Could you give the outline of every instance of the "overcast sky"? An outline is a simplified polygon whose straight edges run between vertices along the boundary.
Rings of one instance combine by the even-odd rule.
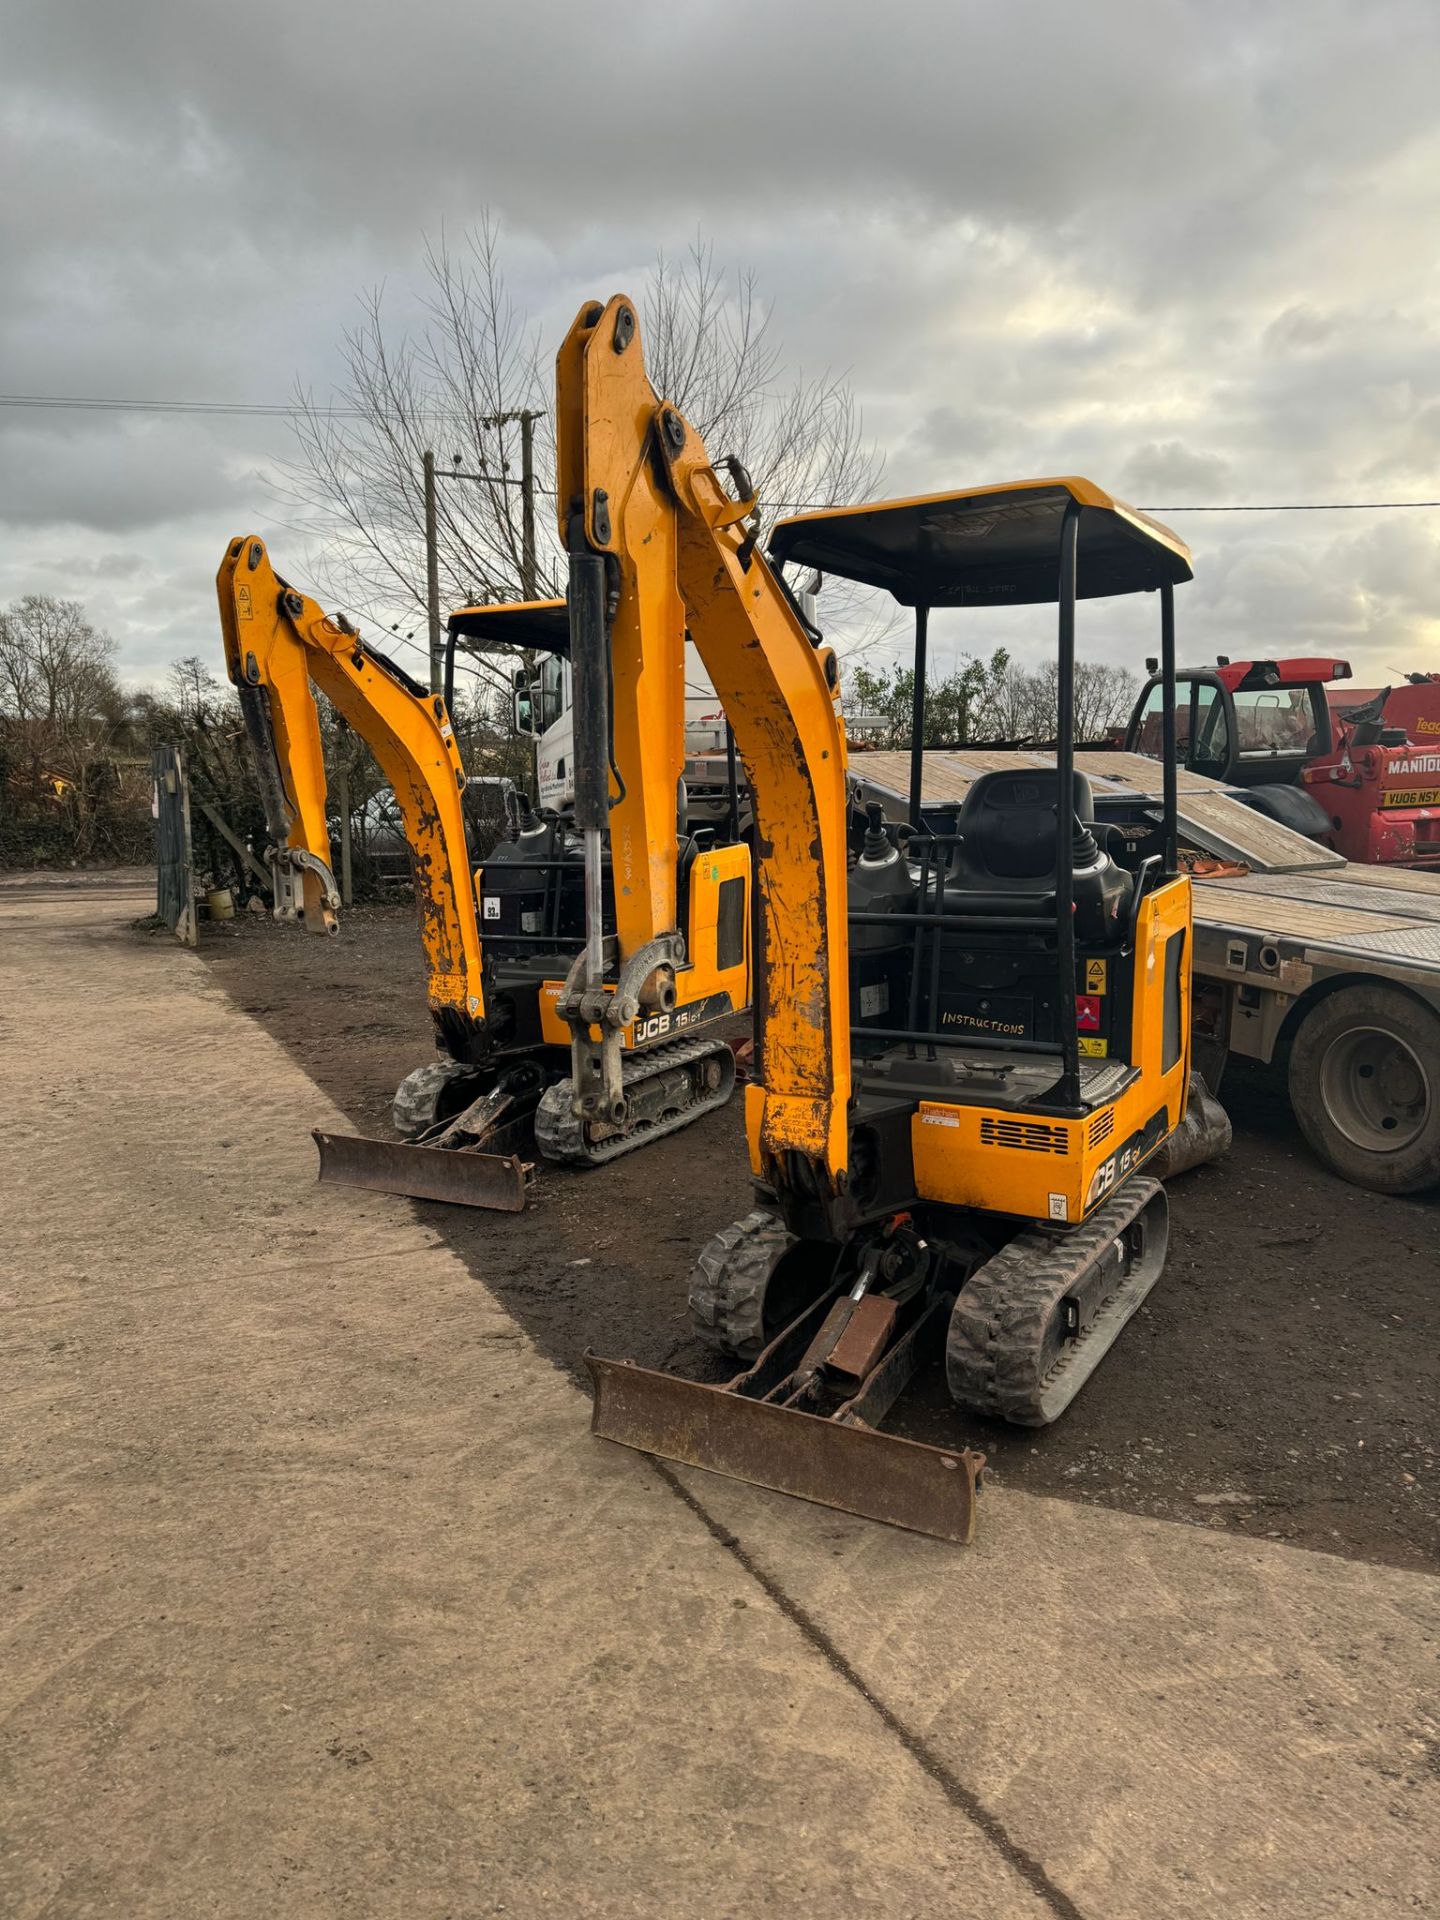
[[[459,232],[485,207],[501,222],[512,289],[555,343],[583,297],[636,289],[658,248],[681,252],[697,231],[760,278],[793,366],[847,373],[886,459],[886,494],[1079,471],[1144,506],[1440,498],[1440,7],[1432,0],[1057,0],[893,0],[730,0],[729,4],[324,0],[0,0],[3,274],[0,278],[0,389],[9,394],[285,402],[300,383],[325,398],[359,291],[385,279],[403,308],[426,233]],[[221,659],[212,580],[226,538],[253,527],[301,574],[270,475],[292,449],[286,422],[0,409],[0,602],[32,589],[81,598],[118,641],[126,677],[143,679],[190,652]],[[1340,652],[1367,682],[1390,668],[1440,667],[1440,512],[1170,516],[1196,553],[1196,581],[1179,599],[1183,655]],[[1084,611],[1081,642],[1114,658],[1145,650],[1134,623]],[[1036,634],[950,624],[939,651]]]

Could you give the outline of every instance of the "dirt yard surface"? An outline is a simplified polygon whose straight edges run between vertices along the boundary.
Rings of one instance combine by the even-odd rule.
[[[1392,1920],[1437,1909],[1440,1739],[1434,1692],[1440,1577],[1356,1554],[1358,1491],[1340,1481],[1350,1556],[1240,1534],[1232,1523],[1254,1494],[1242,1421],[1275,1390],[1226,1394],[1232,1444],[1184,1526],[1121,1507],[1155,1504],[1162,1475],[1133,1488],[1116,1464],[1085,1499],[1021,1489],[1051,1453],[1010,1449],[964,1550],[592,1440],[585,1399],[565,1371],[589,1329],[642,1343],[651,1306],[671,1316],[647,1352],[688,1357],[682,1305],[651,1274],[746,1196],[725,1122],[611,1175],[547,1179],[525,1221],[466,1222],[387,1196],[316,1186],[307,1129],[342,1125],[340,1109],[261,1023],[239,1011],[204,959],[134,931],[147,889],[128,880],[1,881],[0,1333],[7,1390],[0,1439],[0,1913],[8,1920],[468,1920],[488,1915],[987,1920]],[[357,1055],[356,1027],[394,1019],[356,1080],[355,1112],[374,1121],[415,1044],[410,949],[397,921],[391,984],[362,920],[350,944],[306,945],[247,927],[204,947],[218,968],[270,956],[268,998],[340,1059]],[[1177,1408],[1139,1430],[1173,1452],[1201,1394],[1176,1361],[1165,1374]],[[1353,1361],[1373,1368],[1362,1415],[1396,1391],[1388,1336]],[[1106,1396],[1164,1345],[1150,1327]],[[1200,1256],[1176,1293],[1205,1294]],[[1308,1419],[1287,1397],[1274,1421]]]
[[[1346,1186],[1314,1162],[1276,1093],[1259,1077],[1226,1085],[1237,1143],[1226,1162],[1177,1181],[1172,1189],[1172,1250],[1164,1279],[1063,1422],[1040,1435],[969,1420],[960,1436],[988,1453],[994,1483],[1405,1566],[1435,1567],[1440,1549],[1440,1204],[1380,1197]],[[585,1348],[714,1379],[721,1372],[691,1335],[685,1295],[689,1264],[707,1235],[747,1212],[752,1202],[738,1105],[598,1173],[541,1168],[528,1212],[513,1218],[418,1202],[422,1218],[494,1289],[540,1349],[578,1377]],[[362,1131],[390,1138],[389,1099],[403,1074],[433,1055],[415,922],[409,906],[356,909],[328,941],[254,917],[202,931],[201,958],[239,1008],[259,1020]],[[938,1380],[890,1423],[915,1438],[955,1444],[957,1424]]]

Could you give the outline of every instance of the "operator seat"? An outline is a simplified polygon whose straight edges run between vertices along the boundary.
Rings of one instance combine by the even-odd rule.
[[[984,773],[970,786],[957,819],[958,846],[951,884],[964,891],[963,912],[1012,916],[1052,905],[1056,879],[1056,813],[1060,777],[1057,768],[1007,769]],[[1084,773],[1074,772],[1070,807],[1074,818],[1074,893],[1077,933],[1081,939],[1102,943],[1114,938],[1130,904],[1134,880],[1102,850],[1109,830],[1096,834],[1092,789]]]

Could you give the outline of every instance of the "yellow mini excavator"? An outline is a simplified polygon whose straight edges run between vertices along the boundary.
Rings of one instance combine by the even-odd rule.
[[[596,1433],[637,1448],[957,1541],[971,1536],[980,1454],[921,1445],[875,1430],[918,1365],[939,1361],[960,1409],[1040,1425],[1062,1412],[1160,1275],[1168,1240],[1165,1190],[1144,1168],[1183,1122],[1189,1066],[1190,884],[1177,868],[1173,755],[1161,810],[1124,837],[1096,824],[1089,785],[1072,765],[1076,599],[1154,590],[1159,598],[1167,725],[1173,725],[1174,587],[1192,576],[1187,548],[1166,529],[1081,478],[1035,480],[792,520],[776,532],[773,565],[759,552],[751,498],[733,499],[693,427],[647,383],[632,302],[585,306],[559,355],[558,381],[579,767],[590,767],[586,851],[593,864],[604,811],[605,700],[613,683],[619,734],[622,675],[610,665],[621,633],[656,625],[677,642],[676,599],[735,732],[756,819],[755,1065],[745,1119],[759,1205],[701,1252],[690,1294],[699,1330],[745,1366],[726,1386],[705,1385],[590,1355]],[[977,778],[955,818],[926,818],[918,801],[902,830],[872,814],[858,849],[852,846],[835,659],[807,628],[779,570],[786,559],[852,574],[915,606],[922,650],[928,608],[1057,605],[1060,732],[1056,766],[1016,765]],[[602,1014],[598,952],[571,979],[584,1019]],[[597,1056],[576,1094],[612,1085],[611,1066]]]
[[[237,689],[266,808],[275,917],[333,933],[340,903],[331,863],[317,686],[373,752],[401,810],[411,861],[439,1060],[410,1074],[395,1097],[396,1127],[409,1141],[380,1141],[316,1132],[323,1180],[503,1210],[522,1208],[528,1167],[517,1151],[532,1136],[546,1158],[593,1167],[675,1130],[727,1101],[735,1083],[734,1055],[718,1029],[750,1003],[750,849],[715,826],[676,831],[684,753],[683,618],[674,590],[662,606],[643,593],[647,558],[596,583],[617,691],[615,721],[587,734],[591,782],[584,847],[573,823],[520,806],[509,833],[476,868],[467,844],[466,779],[445,699],[429,692],[341,617],[329,615],[275,573],[263,541],[248,535],[230,542],[217,579],[228,672]],[[457,638],[568,652],[570,624],[563,601],[465,609],[450,618],[448,683]],[[637,503],[616,497],[616,522],[623,526]]]

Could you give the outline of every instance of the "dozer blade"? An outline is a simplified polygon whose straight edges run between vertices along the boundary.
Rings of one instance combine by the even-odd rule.
[[[594,1386],[593,1434],[645,1452],[940,1539],[967,1545],[974,1532],[977,1476],[984,1457],[968,1450],[945,1450],[852,1424],[742,1396],[726,1388],[692,1381],[587,1353],[584,1358]]]
[[[317,1129],[312,1133],[320,1153],[319,1182],[514,1213],[524,1209],[529,1166],[517,1156],[445,1149],[327,1133]]]

